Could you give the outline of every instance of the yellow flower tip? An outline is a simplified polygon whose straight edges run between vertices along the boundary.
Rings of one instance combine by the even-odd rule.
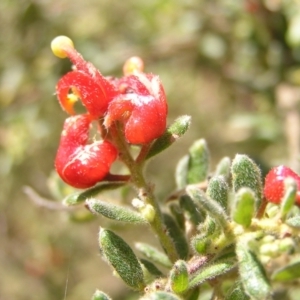
[[[140,57],[134,56],[126,60],[126,61],[123,67],[123,71],[124,75],[128,75],[133,74],[137,72],[143,72],[144,68],[144,64],[143,60]]]
[[[72,40],[66,36],[59,36],[55,38],[54,38],[51,43],[51,49],[54,55],[60,58],[65,58],[68,56],[67,53],[66,49],[71,48],[75,49],[74,48],[74,45]]]

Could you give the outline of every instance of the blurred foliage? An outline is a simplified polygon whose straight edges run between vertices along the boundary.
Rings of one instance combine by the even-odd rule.
[[[97,235],[99,220],[83,226],[70,222],[66,211],[50,211],[33,205],[21,190],[24,185],[31,186],[44,196],[48,196],[47,179],[53,168],[53,162],[63,121],[66,116],[61,110],[54,96],[55,85],[60,76],[70,70],[71,64],[66,60],[60,60],[52,55],[49,45],[54,36],[63,34],[71,37],[84,57],[92,62],[106,75],[120,75],[124,60],[132,55],[139,55],[145,60],[146,71],[159,74],[164,84],[169,103],[169,124],[180,114],[192,115],[192,127],[187,138],[182,139],[177,146],[155,159],[149,168],[150,176],[156,185],[158,193],[164,197],[175,186],[172,179],[175,163],[195,138],[205,137],[212,151],[212,162],[225,155],[232,157],[236,152],[250,154],[265,168],[279,162],[284,163],[289,162],[292,150],[285,134],[287,116],[284,96],[277,91],[282,86],[293,89],[296,100],[292,110],[299,107],[300,59],[300,2],[296,0],[241,0],[237,1],[215,0],[118,1],[114,0],[60,1],[38,0],[1,0],[0,5],[0,133],[0,224],[1,238],[0,263],[5,274],[0,279],[0,299],[63,299],[65,294],[68,300],[89,299],[96,288],[106,287],[106,291],[115,298],[124,299],[124,285],[112,285],[110,271],[97,255]],[[130,228],[127,234],[135,237],[145,235]],[[164,184],[159,186],[159,179],[163,179]],[[164,164],[164,173],[158,168]],[[293,137],[298,143],[299,137]]]

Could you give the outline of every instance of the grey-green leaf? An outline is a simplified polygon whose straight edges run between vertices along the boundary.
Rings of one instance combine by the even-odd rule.
[[[272,279],[278,281],[284,282],[299,279],[300,277],[300,258],[298,258],[298,259],[287,265],[275,271],[272,275]]]
[[[184,213],[183,209],[176,203],[171,203],[169,207],[172,214],[176,220],[179,227],[183,230],[184,230],[185,226],[185,222]]]
[[[149,273],[156,277],[162,277],[163,275],[163,273],[151,262],[145,259],[140,259],[141,264],[142,263]]]
[[[217,260],[214,262],[206,266],[202,267],[198,273],[190,280],[189,284],[189,288],[193,288],[208,280],[212,279],[216,277],[224,274],[232,270],[236,265],[236,260],[235,256],[231,255],[227,257]]]
[[[176,119],[173,124],[169,127],[167,129],[164,134],[155,141],[151,147],[148,153],[146,158],[148,159],[156,155],[172,145],[177,140],[184,135],[189,128],[191,123],[191,117],[186,115],[183,115]]]
[[[262,265],[256,256],[252,251],[248,249],[248,245],[241,240],[236,246],[236,251],[239,263],[239,271],[241,279],[245,292],[253,299],[259,300],[263,299],[267,299],[271,292],[271,288],[265,271]]]
[[[194,225],[198,225],[200,223],[204,220],[204,217],[202,213],[201,215],[200,209],[199,209],[188,195],[184,195],[180,197],[180,206],[183,210],[188,221],[191,221]]]
[[[92,198],[93,199],[90,199],[86,200],[86,204],[90,211],[95,214],[100,214],[106,217],[107,218],[119,221],[135,224],[141,224],[146,223],[146,220],[138,213],[128,208],[123,207],[119,206]]]
[[[91,300],[111,300],[111,299],[108,295],[101,291],[97,290],[96,291],[93,295]]]
[[[196,186],[188,186],[186,190],[188,194],[194,202],[197,206],[198,205],[205,211],[224,228],[227,228],[228,224],[228,217],[223,208],[220,204],[209,197],[200,189]]]
[[[217,202],[222,206],[225,211],[227,210],[228,197],[229,193],[229,187],[226,181],[224,176],[220,175],[218,176],[213,176],[209,181],[206,193],[208,196]]]
[[[231,159],[229,157],[225,157],[220,160],[220,161],[217,165],[215,173],[215,176],[220,176],[220,175],[224,176],[224,177],[227,181],[230,175],[230,173]]]
[[[254,192],[251,189],[247,188],[242,188],[235,194],[234,201],[232,208],[232,217],[235,222],[245,227],[249,227],[251,224],[251,222],[255,212],[255,207],[256,207],[255,203],[256,201]]]
[[[189,247],[183,231],[181,230],[175,221],[170,215],[166,214],[163,215],[164,220],[168,233],[172,239],[174,243],[176,250],[178,254],[181,259],[185,259],[188,257],[189,251]]]
[[[207,179],[209,169],[210,161],[210,156],[206,141],[204,139],[200,139],[200,140],[195,141],[189,150],[189,160],[188,169],[187,180],[188,184],[192,184],[201,182]]]
[[[245,155],[237,154],[234,159],[232,163],[231,169],[232,179],[232,183],[234,191],[236,192],[242,188],[245,187],[252,189],[255,194],[257,201],[257,209],[260,205],[262,200],[262,183],[261,172],[259,168],[254,161]]]
[[[225,296],[225,300],[249,300],[250,298],[245,292],[240,282],[236,282],[229,290],[226,294]]]
[[[188,182],[188,173],[189,157],[188,155],[184,155],[179,161],[176,167],[175,175],[175,179],[176,183],[178,189],[184,189]]]
[[[132,250],[126,242],[116,234],[109,230],[104,229],[100,229],[99,238],[99,242],[100,248],[103,254],[107,260],[113,267],[126,284],[132,288],[132,289],[141,291],[145,288],[143,273],[141,266],[137,258]]]
[[[122,187],[126,183],[120,182],[111,182],[109,183],[102,183],[84,191],[85,192],[77,192],[70,195],[69,195],[63,199],[63,204],[67,206],[77,205],[83,202],[87,199],[93,197],[98,194],[104,191],[109,190],[116,189]]]
[[[166,254],[163,253],[152,246],[149,245],[145,243],[136,243],[135,246],[137,250],[138,250],[145,256],[150,260],[153,262],[155,262],[165,267],[169,268],[173,265],[172,264]]]

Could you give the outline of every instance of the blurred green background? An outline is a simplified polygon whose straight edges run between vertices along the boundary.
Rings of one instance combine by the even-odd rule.
[[[30,186],[43,196],[53,199],[48,184],[63,122],[67,115],[60,109],[54,94],[56,81],[71,68],[71,62],[54,57],[49,46],[52,39],[58,35],[66,35],[72,38],[78,51],[88,60],[94,63],[104,75],[121,76],[122,65],[125,59],[133,55],[139,55],[145,60],[146,71],[159,74],[166,90],[169,106],[169,125],[178,115],[187,114],[192,116],[192,126],[187,135],[174,146],[158,157],[149,166],[149,179],[155,184],[157,193],[161,199],[173,190],[174,184],[173,175],[176,163],[195,139],[205,138],[211,151],[212,169],[216,162],[225,155],[232,157],[237,153],[248,154],[259,162],[264,170],[276,164],[287,163],[297,170],[299,147],[298,117],[300,72],[300,1],[294,0],[199,0],[129,0],[125,1],[111,0],[61,1],[39,0],[34,1],[18,0],[1,0],[0,5],[0,231],[0,264],[2,272],[0,278],[0,300],[21,299],[66,299],[70,300],[89,299],[96,288],[102,289],[116,299],[134,299],[120,280],[113,277],[109,268],[102,260],[98,252],[97,237],[99,225],[112,227],[132,245],[133,238],[140,241],[146,241],[145,228],[140,229],[129,226],[118,227],[100,218],[89,223],[81,224],[72,221],[68,212],[59,210],[49,210],[33,204],[23,192],[23,186]],[[118,192],[107,196],[118,202]]]

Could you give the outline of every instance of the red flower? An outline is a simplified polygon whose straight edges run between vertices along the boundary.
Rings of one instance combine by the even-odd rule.
[[[88,114],[69,117],[65,122],[61,137],[60,142],[55,161],[55,166],[58,173],[63,180],[70,185],[76,188],[87,188],[92,186],[103,179],[108,173],[112,163],[114,162],[117,157],[117,150],[109,141],[98,141],[88,144],[89,134],[89,130],[92,120]]]
[[[151,74],[136,72],[135,75],[126,76],[119,80],[118,84],[121,95],[117,96],[114,100],[109,103],[108,110],[104,121],[104,125],[109,128],[113,122],[118,120],[124,124],[124,131],[127,142],[134,144],[145,144],[150,142],[162,135],[166,128],[167,105],[165,93],[159,77]]]
[[[89,113],[95,118],[103,116],[107,109],[109,102],[118,94],[116,90],[109,80],[104,77],[91,63],[85,61],[81,55],[75,50],[72,42],[68,37],[60,36],[53,40],[51,45],[54,53],[61,58],[68,57],[76,67],[76,70],[68,73],[59,80],[56,89],[58,99],[63,109],[70,114],[74,114],[73,105],[76,100],[79,97]],[[68,94],[71,89],[72,94]]]
[[[280,203],[282,198],[284,195],[284,180],[289,177],[293,178],[296,181],[298,188],[296,200],[296,204],[300,204],[300,179],[299,175],[294,172],[289,168],[285,166],[281,165],[270,170],[265,179],[264,194],[266,199],[270,202],[276,203],[276,204]]]

